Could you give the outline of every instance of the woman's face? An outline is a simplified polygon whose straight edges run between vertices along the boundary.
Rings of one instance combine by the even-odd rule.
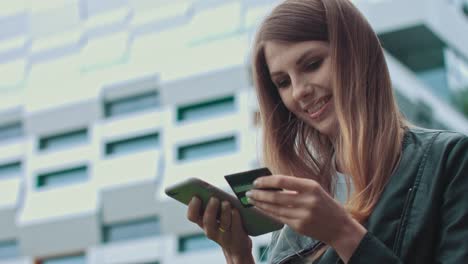
[[[273,82],[274,83],[285,106],[300,119],[317,130],[321,133],[331,137],[335,136],[337,129],[337,120],[333,100],[333,91],[331,85],[331,72],[329,46],[328,42],[320,41],[308,41],[293,43],[267,41],[264,48],[266,62]]]

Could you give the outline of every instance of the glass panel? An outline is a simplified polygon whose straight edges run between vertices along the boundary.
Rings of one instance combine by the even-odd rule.
[[[206,157],[210,157],[235,152],[237,148],[236,138],[234,136],[215,140],[201,143],[187,146],[180,147],[178,150],[178,160],[183,160],[198,159]]]
[[[444,53],[447,66],[448,81],[450,89],[455,91],[460,90],[464,90],[468,89],[468,60],[463,57],[460,53],[453,50],[447,48]]]
[[[130,153],[142,150],[156,148],[159,146],[159,133],[154,134],[146,135],[138,137],[127,139],[109,143],[106,146],[106,154],[109,155],[126,153]]]
[[[203,234],[199,234],[195,235],[186,236],[179,238],[179,244],[178,242],[179,252],[185,252],[196,251],[200,250],[216,248],[217,244],[213,241],[209,239]]]
[[[451,93],[449,86],[449,80],[447,74],[447,58],[446,53],[447,45],[442,39],[424,24],[420,24],[409,27],[403,28],[393,31],[383,33],[379,35],[382,44],[385,49],[400,62],[406,66],[417,75],[419,79],[423,81],[428,89],[438,97],[447,102],[450,102]],[[403,38],[405,41],[401,41]]]
[[[412,121],[417,125],[422,127],[431,128],[433,127],[433,120],[432,107],[421,101],[419,101],[415,106],[416,111],[414,117]]]
[[[410,99],[406,97],[398,91],[399,90],[395,88],[393,89],[395,97],[395,98],[398,104],[399,109],[408,120],[412,120],[412,119],[415,114],[416,110],[414,106],[414,104]]]
[[[86,262],[85,256],[83,255],[79,255],[75,256],[71,256],[56,258],[46,259],[41,262],[43,264],[85,264]]]
[[[448,79],[449,86],[452,92],[451,97],[451,101],[455,107],[467,117],[468,117],[468,61],[462,56],[458,53],[450,49],[446,49],[445,55],[446,55]]]
[[[83,130],[76,131],[59,135],[58,135],[47,137],[40,139],[39,145],[39,149],[42,150],[57,149],[61,148],[68,147],[84,143],[88,140],[88,136],[87,129],[83,129]]]
[[[16,162],[12,163],[0,165],[0,178],[8,177],[11,176],[15,176],[21,173],[21,163],[19,162]]]
[[[177,117],[178,121],[189,120],[194,120],[201,119],[214,116],[218,116],[235,111],[234,96],[224,98],[215,100],[201,103],[194,104],[178,108]]]
[[[434,94],[440,98],[444,98],[446,100],[450,100],[450,91],[448,85],[447,73],[445,67],[435,68],[417,73],[418,77],[431,89]]]
[[[105,113],[106,117],[116,116],[124,114],[137,112],[148,109],[155,108],[159,106],[159,94],[155,90],[150,92],[146,93],[109,102],[105,103]]]
[[[18,243],[15,241],[0,241],[0,259],[4,259],[18,257],[19,255],[19,250]]]
[[[57,172],[39,175],[37,179],[37,187],[61,186],[84,181],[88,178],[87,167],[81,167]]]
[[[103,227],[103,239],[105,243],[126,240],[148,237],[153,236],[160,234],[160,223],[158,218],[154,217],[146,219],[133,221],[130,222],[114,224]]]
[[[5,125],[0,125],[0,141],[6,140],[18,137],[20,137],[23,135],[23,131],[21,123],[15,123],[11,124]]]

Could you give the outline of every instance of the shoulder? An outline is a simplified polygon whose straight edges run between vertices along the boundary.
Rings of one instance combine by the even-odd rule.
[[[468,166],[468,138],[465,134],[453,131],[428,129],[416,127],[411,127],[406,131],[403,143],[403,151],[406,160],[416,168],[415,172],[420,176],[420,171],[425,175],[433,180],[440,178],[447,180],[453,175],[456,170]],[[417,169],[421,167],[422,170]]]
[[[465,182],[468,178],[462,176],[468,173],[468,136],[462,133],[444,130],[438,130],[419,128],[411,128],[407,133],[407,147],[410,152],[413,161],[420,160],[425,168],[423,175],[425,175],[426,182],[430,182],[429,178],[436,182],[441,186],[446,186],[452,181],[460,182],[460,176]]]
[[[409,145],[414,145],[422,147],[427,146],[427,150],[429,153],[446,153],[451,152],[454,148],[459,147],[466,147],[468,143],[468,136],[462,133],[453,131],[445,130],[441,130],[429,129],[417,127],[409,128],[405,135],[404,144]]]

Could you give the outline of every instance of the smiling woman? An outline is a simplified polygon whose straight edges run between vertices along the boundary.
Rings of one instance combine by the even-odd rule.
[[[282,101],[289,111],[320,132],[330,137],[334,137],[337,130],[337,120],[333,104],[333,91],[331,85],[331,68],[329,48],[329,43],[322,41],[307,41],[296,43],[270,41],[265,44],[265,60],[270,72],[271,79],[277,89]]]
[[[401,115],[395,100],[384,54],[378,38],[367,21],[349,0],[285,0],[268,15],[259,28],[253,49],[253,73],[262,122],[264,163],[274,175],[258,178],[254,183],[254,189],[246,193],[252,205],[286,225],[283,229],[273,233],[270,246],[269,263],[389,263],[464,263],[468,258],[468,158],[468,137],[456,132],[427,130],[412,125]],[[188,218],[204,229],[207,236],[222,247],[228,263],[253,263],[251,240],[242,230],[238,212],[227,203],[214,199],[208,204],[204,213],[200,214],[200,201],[194,197],[189,207]],[[337,201],[338,178],[344,178],[347,184],[347,199],[343,202]],[[215,220],[221,203],[220,219]],[[274,187],[282,191],[266,191]]]

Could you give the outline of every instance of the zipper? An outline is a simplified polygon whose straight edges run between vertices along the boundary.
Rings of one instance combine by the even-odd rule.
[[[408,189],[408,191],[405,200],[401,217],[400,218],[400,222],[396,235],[393,250],[393,251],[398,257],[400,254],[401,246],[404,233],[406,229],[406,225],[408,212],[410,207],[410,201],[412,200],[412,196],[414,189],[413,187],[412,187]]]

